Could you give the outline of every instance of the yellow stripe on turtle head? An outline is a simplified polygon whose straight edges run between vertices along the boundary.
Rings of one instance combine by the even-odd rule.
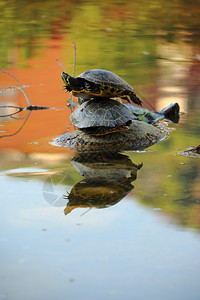
[[[69,84],[70,86],[70,81],[69,80],[71,76],[64,72],[62,72],[61,77],[65,84]]]

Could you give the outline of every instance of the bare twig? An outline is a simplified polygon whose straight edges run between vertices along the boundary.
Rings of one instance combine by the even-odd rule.
[[[57,59],[56,60],[61,67],[62,67],[65,72],[67,72],[67,71],[63,64]]]
[[[23,126],[19,126],[21,127],[15,132],[11,134],[5,135],[0,136],[0,138],[9,137],[16,135],[19,131],[20,132],[26,123],[31,113],[31,111],[29,111],[28,110],[27,115],[22,125]]]
[[[31,105],[32,105],[24,89],[22,85],[16,77],[12,74],[7,71],[0,69],[0,71],[9,75],[13,77],[17,82],[20,86],[20,89],[24,95],[26,99],[28,104]]]
[[[73,78],[75,76],[75,72],[76,62],[76,45],[75,41],[73,41],[74,49],[74,56],[73,69]]]

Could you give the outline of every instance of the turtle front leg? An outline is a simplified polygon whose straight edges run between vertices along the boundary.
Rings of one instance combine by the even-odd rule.
[[[131,103],[130,98],[127,96],[120,96],[121,99],[125,100],[130,103]]]
[[[80,105],[85,102],[89,100],[90,100],[90,99],[82,97],[78,97],[78,104]]]
[[[136,103],[136,104],[141,106],[142,104],[142,102],[136,95],[133,91],[130,91],[128,94],[129,97],[132,102]]]
[[[135,104],[142,105],[142,102],[136,95],[133,91],[126,91],[128,90],[124,91],[118,96],[125,100],[129,102],[129,103],[134,102]]]

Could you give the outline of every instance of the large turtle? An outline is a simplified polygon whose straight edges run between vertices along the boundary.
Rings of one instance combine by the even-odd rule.
[[[97,69],[93,69],[85,72],[79,75],[75,78],[64,72],[62,72],[61,77],[66,86],[67,91],[72,91],[73,95],[82,98],[81,102],[86,101],[91,98],[100,97],[103,99],[108,98],[119,97],[128,101],[129,102],[133,102],[139,105],[142,104],[141,100],[137,97],[131,86],[119,76],[111,72],[106,70]],[[80,104],[80,98],[79,102]]]
[[[136,118],[126,106],[122,104],[115,100],[107,99],[98,97],[93,100],[89,100],[83,103],[71,114],[70,118],[72,123],[77,127],[82,130],[94,135],[103,135],[114,132],[125,131],[129,129],[128,125],[130,125],[132,120]]]

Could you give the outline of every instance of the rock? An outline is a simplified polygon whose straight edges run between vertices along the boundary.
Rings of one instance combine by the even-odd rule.
[[[142,150],[148,148],[162,139],[165,138],[166,134],[156,127],[147,123],[140,121],[133,120],[128,131],[119,132],[111,133],[101,136],[96,136],[86,133],[79,129],[72,132],[69,132],[62,134],[53,140],[52,144],[57,146],[64,147],[77,152],[116,152],[129,151]]]

